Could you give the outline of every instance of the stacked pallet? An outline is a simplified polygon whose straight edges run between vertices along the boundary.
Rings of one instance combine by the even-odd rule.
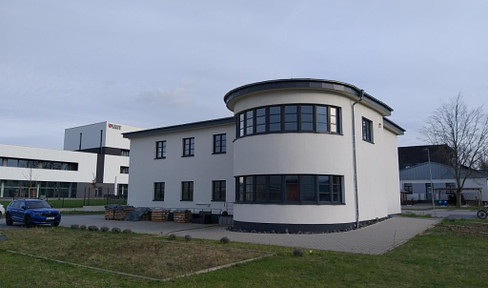
[[[154,208],[151,212],[152,221],[155,222],[161,222],[168,221],[169,217],[169,210],[155,209]]]
[[[130,206],[123,206],[122,209],[116,209],[114,215],[114,220],[124,220],[124,219],[129,212],[134,211],[134,207]]]
[[[115,211],[112,209],[105,209],[105,219],[108,220],[113,220],[114,218]]]
[[[182,211],[181,210],[179,211],[175,211],[174,213],[174,217],[173,221],[177,223],[190,223],[192,216],[192,214],[190,210],[186,210]]]

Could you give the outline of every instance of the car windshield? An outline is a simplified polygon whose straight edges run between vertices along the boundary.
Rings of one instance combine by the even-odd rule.
[[[51,207],[47,202],[43,201],[28,201],[30,202],[26,202],[26,208],[29,209],[47,208],[51,208]]]

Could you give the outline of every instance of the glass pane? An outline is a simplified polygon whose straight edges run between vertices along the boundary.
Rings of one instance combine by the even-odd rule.
[[[314,176],[304,175],[305,176],[300,176],[299,180],[300,184],[300,193],[303,201],[316,201],[315,184],[315,178]]]
[[[316,124],[317,128],[316,128],[318,132],[324,132],[328,131],[327,126],[328,126],[327,115],[327,107],[325,106],[317,106],[316,109],[316,114],[317,112],[316,119]]]
[[[254,132],[254,111],[252,110],[246,112],[246,135],[252,135]]]
[[[319,184],[319,201],[326,201],[330,202],[331,201],[330,184],[330,177],[328,176],[319,176],[318,182]]]
[[[256,201],[258,201],[262,202],[266,201],[266,176],[256,176]]]
[[[273,106],[269,108],[269,123],[270,121],[269,127],[269,131],[272,132],[277,132],[281,131],[281,107],[279,106]]]
[[[282,178],[281,176],[269,176],[269,200],[273,202],[281,202],[282,200],[281,182]]]
[[[330,132],[332,133],[336,133],[338,132],[337,125],[337,108],[331,107],[330,110]]]
[[[299,201],[298,184],[298,176],[286,176],[285,183],[286,181],[286,200],[289,201]]]
[[[246,195],[245,196],[246,202],[252,202],[254,199],[253,194],[253,176],[247,176],[245,180],[246,189],[245,191]]]

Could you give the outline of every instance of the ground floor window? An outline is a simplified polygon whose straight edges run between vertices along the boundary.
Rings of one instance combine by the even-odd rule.
[[[216,180],[212,182],[212,201],[226,201],[226,181],[224,180]]]
[[[72,198],[76,198],[77,183],[67,182],[59,182],[37,181],[28,181],[6,180],[0,180],[0,197],[9,197],[32,198],[45,197]]]
[[[165,183],[163,182],[155,182],[154,185],[154,196],[153,200],[156,201],[164,201],[164,197]]]
[[[340,175],[254,175],[250,176],[240,176],[236,177],[236,202],[241,203],[250,203],[271,204],[275,203],[292,204],[344,204],[344,177]]]
[[[193,201],[193,190],[194,188],[193,181],[183,181],[182,184],[182,188],[181,201]]]

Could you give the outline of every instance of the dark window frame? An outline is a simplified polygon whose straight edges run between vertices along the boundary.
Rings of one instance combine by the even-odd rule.
[[[165,182],[154,182],[153,199],[153,201],[164,201],[165,187]]]
[[[182,157],[193,157],[195,154],[195,137],[188,137],[182,139],[183,152]]]
[[[226,181],[224,180],[213,180],[212,183],[212,201],[217,202],[225,202],[226,200]]]
[[[181,184],[181,200],[179,201],[186,201],[190,202],[193,201],[194,191],[194,182],[192,181],[182,181]]]
[[[162,140],[164,141],[156,141],[156,145],[155,143],[156,148],[155,155],[155,159],[165,159],[167,155],[166,153],[166,149],[167,145],[166,140]]]
[[[221,133],[219,134],[214,134],[213,137],[213,154],[226,154],[226,145],[227,142],[226,137],[226,133]]]
[[[120,166],[120,174],[129,174],[129,166]]]
[[[373,125],[373,121],[367,118],[363,117],[362,118],[362,137],[363,141],[365,141],[374,144]]]

